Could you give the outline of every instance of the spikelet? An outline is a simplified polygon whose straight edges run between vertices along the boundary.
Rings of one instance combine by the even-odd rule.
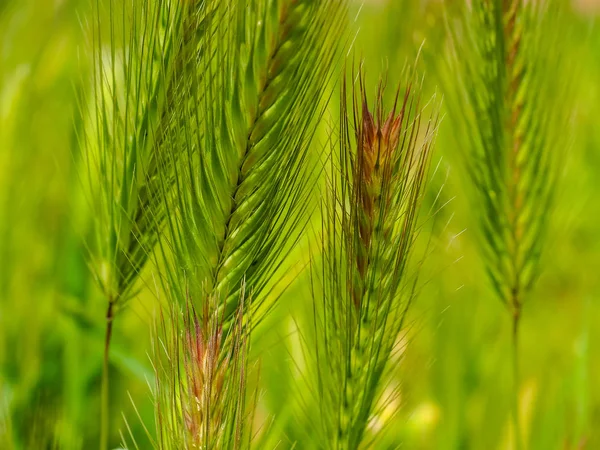
[[[385,385],[385,369],[398,337],[403,328],[403,322],[414,293],[407,267],[418,231],[417,219],[429,166],[432,144],[437,124],[435,114],[423,123],[419,100],[419,87],[410,76],[401,96],[399,88],[390,112],[385,112],[383,98],[386,83],[380,81],[373,109],[369,108],[364,81],[361,73],[359,85],[352,88],[352,111],[348,111],[346,80],[342,87],[340,131],[331,165],[329,196],[323,206],[323,225],[322,272],[317,275],[321,290],[315,289],[315,298],[319,391],[323,404],[321,411],[323,436],[332,448],[357,449],[364,440],[367,427]]]
[[[156,374],[155,407],[157,430],[157,448],[163,450],[174,449],[219,449],[226,448],[237,449],[250,448],[252,419],[256,405],[255,400],[248,402],[247,380],[249,375],[248,353],[250,346],[248,320],[243,301],[235,314],[232,327],[227,331],[223,329],[223,317],[218,311],[216,299],[204,299],[203,311],[198,314],[192,303],[200,303],[190,297],[183,310],[176,302],[171,302],[170,315],[159,324],[161,328],[156,334],[154,365]]]

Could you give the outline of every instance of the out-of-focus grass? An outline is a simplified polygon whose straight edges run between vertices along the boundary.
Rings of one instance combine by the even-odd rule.
[[[57,441],[60,448],[91,448],[97,444],[104,307],[85,262],[84,238],[89,228],[80,188],[76,113],[77,91],[89,88],[85,36],[81,23],[91,20],[88,1],[6,0],[0,3],[0,412],[0,417],[13,431],[2,438],[5,425],[0,425],[0,448],[23,448],[29,440],[34,448],[45,448],[45,442]],[[543,276],[523,315],[521,403],[524,433],[531,449],[600,449],[600,283],[600,32],[590,3],[571,16],[573,32],[565,34],[582,70],[578,71],[572,143],[568,150],[564,178],[559,193],[556,225],[551,231]],[[443,449],[509,449],[510,379],[508,337],[509,319],[501,305],[493,303],[470,235],[473,222],[453,164],[453,131],[443,121],[433,162],[440,167],[430,186],[432,198],[443,184],[442,197],[449,202],[437,215],[431,238],[434,245],[411,320],[406,349],[396,369],[402,388],[400,415],[382,418],[372,426],[388,426],[388,448]],[[356,19],[357,36],[354,48],[355,58],[365,57],[368,82],[375,83],[380,69],[387,67],[391,84],[406,61],[412,61],[425,38],[423,51],[438,52],[444,38],[442,5],[436,1],[391,0],[387,2],[365,2]],[[293,403],[302,385],[291,357],[298,356],[296,321],[308,299],[305,277],[300,276],[259,332],[255,353],[261,357],[264,395],[260,399],[259,418],[275,421],[274,429],[289,435],[280,445],[285,449],[302,436],[297,426],[302,407]],[[150,348],[150,325],[156,305],[150,269],[146,277],[150,282],[116,326],[112,360],[111,409],[124,412],[142,448],[148,446],[127,392],[150,429],[153,414],[146,379],[152,376],[146,354]],[[111,424],[112,444],[117,447],[124,424],[121,414],[113,414]],[[436,89],[435,72],[421,59],[428,91]],[[313,394],[306,392],[299,396],[309,401]]]
[[[95,442],[98,431],[97,415],[103,333],[102,306],[85,262],[86,252],[83,242],[88,220],[83,211],[78,167],[80,156],[77,143],[76,96],[79,89],[86,89],[87,61],[82,52],[86,51],[81,21],[90,19],[86,1],[46,2],[3,2],[0,21],[2,47],[0,61],[0,360],[1,367],[0,386],[2,408],[9,413],[14,431],[14,444],[19,448],[26,436],[38,443],[57,440],[61,448],[88,448]],[[143,376],[135,377],[132,371],[136,364],[145,363],[145,339],[129,346],[124,335],[121,349],[117,343],[115,368],[127,373],[127,385],[114,388],[124,393],[130,388],[144,402],[146,388]],[[133,320],[135,331],[123,326],[128,333],[147,336],[144,322]],[[132,409],[125,394],[118,401],[127,411]],[[140,358],[140,362],[126,368],[132,354]],[[118,415],[114,421],[116,431],[122,422]]]

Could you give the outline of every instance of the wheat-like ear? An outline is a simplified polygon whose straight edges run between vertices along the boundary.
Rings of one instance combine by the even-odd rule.
[[[244,278],[253,303],[247,308],[257,308],[261,305],[286,252],[297,237],[306,207],[307,190],[305,165],[308,147],[324,105],[324,89],[329,80],[344,19],[344,2],[329,0],[262,0],[250,2],[224,1],[216,4],[215,15],[223,18],[207,46],[211,49],[212,59],[201,61],[196,78],[187,93],[191,100],[184,111],[182,121],[189,124],[177,144],[185,149],[185,157],[179,161],[176,182],[176,194],[172,200],[175,212],[170,223],[173,253],[179,267],[188,271],[196,282],[190,288],[198,299],[210,294],[220,300],[226,321],[238,309],[241,282]]]
[[[206,32],[203,21],[205,5],[204,0],[182,1],[159,0],[148,2],[120,2],[118,6],[111,0],[106,4],[97,0],[95,11],[98,22],[93,25],[94,74],[91,99],[82,101],[81,112],[89,124],[81,140],[85,157],[86,187],[93,219],[90,243],[90,264],[107,300],[107,322],[104,363],[103,404],[101,449],[107,448],[108,396],[108,356],[114,316],[132,295],[135,282],[156,242],[166,211],[161,193],[164,179],[171,179],[173,167],[163,155],[169,143],[165,136],[172,122],[194,61],[189,59],[201,53],[203,36]],[[107,28],[99,19],[105,16],[111,17]]]
[[[465,166],[474,189],[469,190],[475,201],[480,220],[481,249],[489,277],[498,296],[515,315],[519,315],[524,298],[530,290],[539,272],[538,263],[549,219],[560,159],[560,146],[565,140],[560,138],[561,91],[551,91],[548,61],[541,42],[551,38],[544,33],[544,12],[529,1],[525,6],[520,0],[505,1],[479,0],[474,2],[454,29],[451,66],[454,77],[447,79],[448,107],[451,111],[451,117],[460,127]]]
[[[222,315],[219,311],[217,298],[208,298],[204,300],[188,298],[182,308],[177,301],[168,302],[169,314],[159,320],[155,336],[155,349],[153,359],[156,374],[155,399],[156,440],[155,447],[162,450],[202,449],[250,449],[252,423],[257,397],[248,398],[247,381],[249,374],[248,354],[250,345],[250,326],[249,315],[245,310],[245,292],[242,286],[239,309],[233,314],[232,325],[225,331]],[[195,310],[194,303],[203,305],[203,311]],[[183,276],[181,282],[188,284]]]
[[[353,84],[348,94],[345,79],[342,87],[339,138],[335,140],[334,154],[331,160],[330,189],[323,208],[322,262],[315,267],[313,282],[314,288],[318,392],[321,411],[322,444],[327,441],[326,448],[357,449],[364,443],[367,427],[384,386],[384,372],[403,326],[403,322],[414,293],[412,279],[407,274],[407,266],[418,230],[417,219],[429,166],[431,149],[437,122],[436,115],[424,120],[420,108],[420,86],[410,75],[403,89],[398,91],[392,108],[385,110],[383,100],[385,83],[380,81],[373,106],[369,106],[362,73],[357,84]],[[346,104],[351,95],[351,110]]]
[[[192,20],[204,3],[200,1],[182,3],[159,0],[155,2],[126,5],[126,1],[117,7],[109,0],[107,15],[111,18],[107,37],[104,23],[94,24],[94,76],[91,97],[82,108],[82,113],[89,124],[80,142],[85,149],[86,186],[90,203],[94,213],[93,239],[89,246],[91,265],[114,313],[131,295],[135,280],[145,264],[157,238],[157,223],[161,222],[164,215],[158,172],[166,168],[160,164],[160,155],[164,150],[164,134],[173,114],[173,107],[181,81],[174,75],[181,76],[179,68],[185,63],[187,47],[199,45],[195,33],[194,40],[188,35],[199,26]],[[96,14],[98,18],[104,16],[103,3],[96,1]]]
[[[560,52],[555,28],[549,26],[559,12],[555,11],[556,2],[526,2],[519,0],[476,0],[462,8],[460,18],[450,25],[452,43],[449,64],[442,77],[448,107],[463,151],[463,164],[470,183],[468,190],[478,221],[479,247],[489,279],[497,296],[509,309],[513,322],[515,382],[517,384],[516,366],[517,331],[523,305],[539,273],[539,261],[550,220],[566,127],[568,122],[564,88],[558,88],[552,84],[552,73]],[[514,411],[517,448],[521,445],[518,429],[516,402]]]

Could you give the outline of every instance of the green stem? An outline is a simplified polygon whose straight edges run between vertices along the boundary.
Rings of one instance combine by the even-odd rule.
[[[114,302],[110,299],[106,315],[106,326],[104,350],[101,395],[101,418],[100,441],[100,450],[108,450],[109,423],[109,409],[110,405],[109,398],[109,354],[113,323],[113,308]]]
[[[518,341],[518,335],[519,323],[521,312],[519,307],[515,306],[512,318],[512,354],[513,388],[512,415],[514,438],[514,450],[522,450],[522,441],[519,412],[519,364]]]

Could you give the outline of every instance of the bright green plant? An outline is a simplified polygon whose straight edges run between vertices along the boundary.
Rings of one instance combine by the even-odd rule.
[[[2,450],[107,448],[256,448],[491,449],[566,450],[599,448],[598,335],[598,251],[599,35],[589,0],[122,0],[0,0],[0,446]],[[362,73],[395,73],[411,59],[420,51],[436,69],[422,81],[406,76],[395,102],[394,89],[378,89],[354,72],[341,102],[333,94],[347,43],[361,58]],[[420,107],[434,89],[443,93],[442,136],[435,145],[446,180],[426,176],[437,121]],[[487,283],[510,313],[499,315],[500,302],[478,301]],[[562,184],[562,143],[575,126]],[[470,251],[479,248],[489,277],[481,276]],[[571,94],[568,73],[579,63],[583,69]],[[541,248],[551,254],[538,281]],[[514,350],[515,387],[505,348]],[[395,157],[412,164],[389,165]],[[464,181],[465,196],[455,190]],[[579,103],[570,117],[572,98]],[[556,10],[558,3],[577,7]]]
[[[467,191],[471,197],[477,219],[478,244],[488,277],[495,294],[508,309],[512,322],[512,362],[514,382],[513,421],[515,449],[522,448],[518,414],[518,335],[523,306],[539,274],[539,262],[552,216],[552,209],[561,161],[561,148],[565,143],[562,133],[568,120],[562,101],[566,86],[557,89],[551,76],[551,68],[558,55],[559,46],[552,48],[552,57],[547,50],[554,42],[551,23],[555,24],[553,7],[520,0],[477,0],[459,8],[458,19],[450,23],[451,38],[450,63],[444,79],[449,110],[463,154],[462,164],[470,182]]]
[[[257,391],[247,393],[247,381],[253,370],[249,363],[250,330],[248,318],[245,314],[243,300],[227,332],[223,327],[223,322],[214,299],[205,299],[202,311],[196,311],[190,299],[182,311],[177,302],[172,302],[169,314],[161,319],[155,334],[154,352],[153,359],[156,377],[154,389],[156,439],[149,435],[154,448],[168,450],[196,448],[215,449],[244,449],[251,448],[253,418],[255,412]],[[135,448],[139,448],[132,434],[131,439]],[[246,398],[251,393],[254,398]]]
[[[409,263],[418,231],[417,225],[437,122],[436,115],[424,120],[420,105],[420,87],[410,75],[402,91],[398,90],[392,106],[389,110],[384,109],[384,81],[380,82],[372,109],[369,104],[362,74],[348,93],[345,79],[342,86],[339,134],[335,141],[329,176],[329,193],[323,209],[322,261],[314,276],[316,343],[312,351],[316,356],[320,424],[319,447],[339,449],[357,449],[372,441],[367,429],[385,396],[386,374],[414,294],[415,277],[410,274]]]
[[[81,141],[85,148],[88,196],[94,218],[93,240],[90,244],[90,263],[107,301],[103,380],[101,449],[107,448],[109,407],[108,402],[109,352],[114,318],[134,293],[135,284],[157,240],[166,211],[161,193],[163,179],[171,176],[171,168],[162,156],[168,141],[165,136],[181,103],[181,93],[195,69],[193,58],[203,51],[201,45],[204,28],[200,18],[205,16],[205,2],[201,0],[187,2],[161,0],[154,2],[115,5],[113,1],[108,1],[109,31],[99,21],[94,28],[93,98],[81,110],[92,119]],[[96,2],[95,12],[98,18],[102,17],[104,3]]]
[[[265,303],[271,288],[277,284],[277,272],[307,218],[305,203],[310,194],[307,173],[307,152],[327,99],[324,95],[338,50],[345,10],[343,2],[283,1],[272,0],[244,5],[233,2],[206,2],[202,14],[209,31],[203,44],[207,52],[199,58],[197,70],[184,82],[181,105],[165,133],[166,152],[162,176],[163,200],[169,211],[166,234],[160,238],[164,271],[163,286],[168,303],[197,308],[199,325],[196,330],[184,327],[202,342],[205,363],[184,362],[184,369],[157,373],[159,398],[176,396],[176,404],[163,401],[158,404],[159,448],[192,448],[197,445],[213,448],[248,447],[244,423],[246,419],[245,400],[246,355],[245,342],[254,324],[249,321],[250,316],[260,319],[271,305]],[[202,389],[190,392],[191,377],[214,378],[200,383]],[[182,346],[167,346],[167,357],[176,362]],[[186,411],[196,402],[197,412]]]
[[[233,317],[239,306],[241,284],[245,283],[251,308],[259,308],[273,284],[276,273],[306,219],[307,179],[307,152],[324,106],[324,90],[328,84],[337,52],[344,16],[344,3],[336,1],[310,1],[272,0],[252,2],[248,5],[220,1],[214,14],[224,18],[208,42],[212,57],[202,60],[197,75],[186,94],[191,100],[181,111],[180,121],[185,124],[182,134],[174,132],[169,160],[177,167],[172,198],[168,198],[173,210],[169,223],[175,271],[186,271],[191,282],[186,288],[193,299],[216,298],[226,323]]]

